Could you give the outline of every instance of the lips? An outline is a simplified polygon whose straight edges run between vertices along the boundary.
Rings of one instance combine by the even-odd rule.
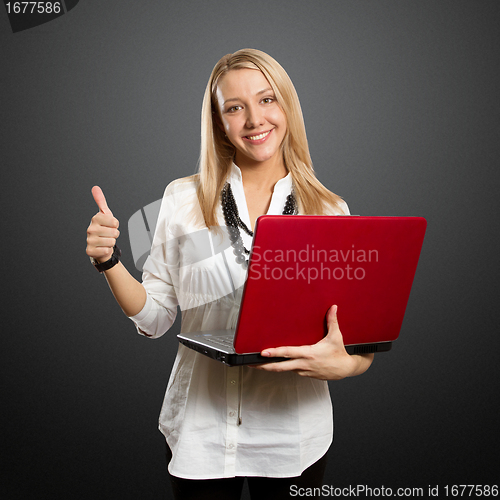
[[[259,134],[245,136],[244,139],[248,141],[253,143],[257,143],[264,142],[272,131],[272,128],[271,130],[263,132]]]

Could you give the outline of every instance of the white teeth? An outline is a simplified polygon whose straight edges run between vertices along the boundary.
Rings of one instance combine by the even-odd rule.
[[[259,135],[253,136],[247,136],[248,139],[253,140],[258,140],[262,139],[267,136],[270,132],[270,131],[266,132],[265,132]]]

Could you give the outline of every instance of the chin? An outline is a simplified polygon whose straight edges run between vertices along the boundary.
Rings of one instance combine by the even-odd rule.
[[[275,157],[277,153],[276,151],[273,151],[269,153],[263,152],[261,154],[253,155],[247,155],[247,157],[252,159],[254,161],[261,162],[265,162],[270,160]]]
[[[273,156],[266,156],[264,157],[249,157],[250,160],[257,163],[262,163],[272,160]]]

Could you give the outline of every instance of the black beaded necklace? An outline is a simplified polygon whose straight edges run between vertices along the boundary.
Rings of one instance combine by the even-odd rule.
[[[225,222],[237,263],[241,264],[246,269],[248,265],[248,260],[244,257],[250,253],[244,246],[239,227],[252,238],[254,234],[240,218],[238,210],[232,191],[230,183],[226,182],[221,192],[221,204]],[[293,187],[291,192],[287,197],[282,215],[294,215],[298,213],[298,207]]]

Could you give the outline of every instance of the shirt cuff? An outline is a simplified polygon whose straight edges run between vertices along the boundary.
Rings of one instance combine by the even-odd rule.
[[[146,296],[146,301],[141,311],[135,315],[128,317],[133,321],[136,326],[139,333],[149,337],[153,336],[153,334],[146,333],[155,319],[153,300],[148,293]]]

